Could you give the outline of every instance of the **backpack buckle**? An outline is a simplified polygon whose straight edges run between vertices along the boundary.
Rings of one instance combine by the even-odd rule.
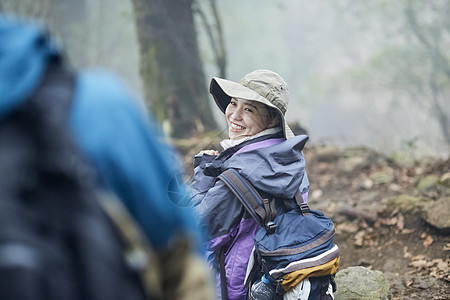
[[[310,209],[308,205],[306,204],[308,203],[301,203],[299,206],[302,214],[305,215],[311,214],[310,213]]]
[[[268,235],[274,234],[277,226],[276,225],[274,222],[271,221],[267,223],[265,227],[266,231]]]

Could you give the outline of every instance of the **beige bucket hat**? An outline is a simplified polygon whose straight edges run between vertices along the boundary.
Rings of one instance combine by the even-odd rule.
[[[260,102],[268,106],[276,109],[279,113],[282,120],[283,132],[286,139],[291,138],[295,136],[285,120],[285,115],[289,100],[289,93],[287,84],[280,75],[272,71],[263,69],[259,69],[247,74],[239,82],[235,82],[221,78],[213,77],[210,84],[210,92],[214,98],[216,103],[224,114],[225,110],[232,98],[256,101]]]

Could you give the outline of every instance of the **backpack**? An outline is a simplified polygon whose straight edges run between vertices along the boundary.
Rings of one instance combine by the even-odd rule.
[[[69,113],[74,95],[76,76],[64,68],[58,59],[51,63],[41,84],[32,97],[0,121],[0,298],[4,300],[14,299],[71,300],[79,299],[94,300],[114,300],[125,299],[136,300],[156,298],[144,284],[142,277],[148,267],[148,257],[137,258],[135,248],[130,249],[130,244],[98,201],[97,188],[92,170],[84,161],[73,141],[68,126]]]
[[[311,210],[303,200],[299,192],[295,197],[295,202],[291,199],[267,199],[262,197],[249,181],[242,176],[234,169],[229,169],[218,175],[218,180],[222,180],[238,198],[248,212],[260,227],[254,238],[254,250],[249,262],[249,267],[246,278],[246,283],[250,299],[282,299],[283,295],[292,290],[305,280],[308,282],[308,294],[311,299],[334,299],[330,296],[329,285],[335,290],[334,275],[339,267],[340,253],[338,246],[333,243],[335,232],[333,222],[320,211]],[[221,274],[222,291],[226,292],[225,274]],[[220,270],[224,270],[223,259],[219,258],[221,263]]]

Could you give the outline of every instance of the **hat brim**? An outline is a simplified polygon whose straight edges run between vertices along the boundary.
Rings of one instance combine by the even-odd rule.
[[[252,90],[236,82],[220,78],[213,77],[210,84],[210,92],[220,110],[225,113],[226,108],[230,102],[232,98],[242,99],[246,100],[255,101],[262,103],[270,107],[274,108],[278,111],[283,123],[283,132],[286,139],[291,138],[295,136],[291,129],[289,127],[285,119],[283,114],[278,107],[277,107],[268,100],[259,94]]]

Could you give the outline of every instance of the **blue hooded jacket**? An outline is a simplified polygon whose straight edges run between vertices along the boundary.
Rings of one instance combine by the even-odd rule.
[[[154,125],[139,108],[128,89],[118,77],[109,72],[97,70],[88,70],[78,73],[73,104],[69,121],[76,141],[89,162],[97,173],[98,179],[102,187],[114,193],[121,199],[143,229],[151,242],[157,248],[165,247],[174,236],[188,234],[198,238],[192,211],[188,208],[181,208],[175,205],[185,194],[184,186],[177,184],[179,177],[173,149],[161,141],[162,137]],[[58,50],[47,36],[46,31],[40,26],[0,15],[0,120],[31,96],[34,90],[40,83],[51,58],[58,55]]]

